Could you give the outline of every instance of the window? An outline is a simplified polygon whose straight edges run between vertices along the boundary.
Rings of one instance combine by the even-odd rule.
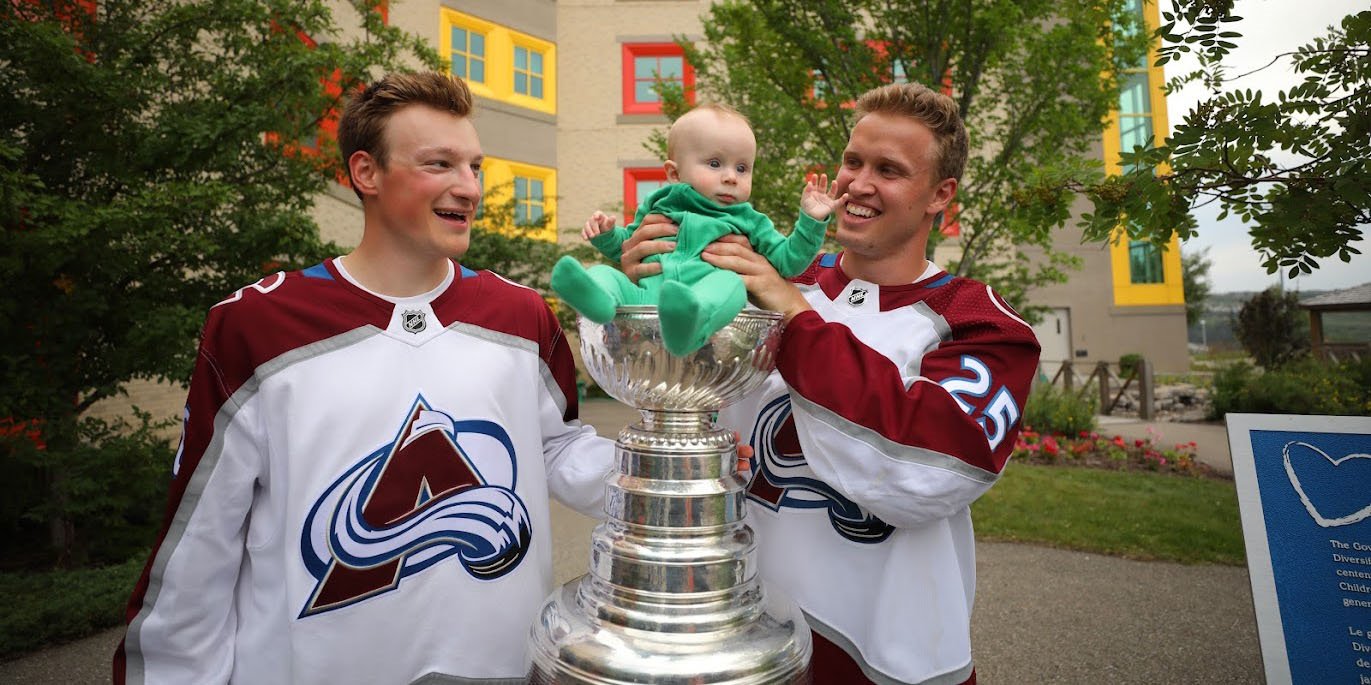
[[[902,84],[910,82],[907,72],[907,67],[904,60],[899,57],[892,59],[892,76],[891,83]]]
[[[683,90],[688,104],[694,104],[695,71],[686,60],[682,48],[674,43],[635,43],[623,45],[623,111],[627,114],[660,114],[662,110],[661,99],[656,87],[658,80],[675,85]]]
[[[519,225],[526,225],[538,222],[543,218],[545,205],[544,200],[544,185],[542,180],[516,175],[514,179],[515,223]]]
[[[477,174],[478,191],[481,198],[477,205],[475,215],[475,219],[479,220],[484,218],[486,181],[485,180],[485,171],[483,167]]]
[[[493,215],[478,208],[478,218],[506,221],[514,225],[530,225],[545,220],[544,226],[528,234],[542,240],[553,241],[557,240],[556,221],[556,169],[486,156],[481,171],[477,176],[482,192],[482,206],[492,207]],[[498,231],[512,226],[500,224],[485,227]],[[507,220],[500,214],[512,205],[512,215]]]
[[[451,31],[450,73],[473,83],[485,83],[486,43],[485,34],[454,26]]]
[[[484,19],[444,7],[440,8],[439,53],[448,63],[451,74],[465,79],[474,95],[550,114],[556,114],[556,44]]]
[[[543,91],[544,59],[542,53],[517,45],[514,49],[514,92],[531,97],[539,99],[543,98]]]
[[[650,168],[630,168],[624,170],[624,225],[633,222],[639,204],[654,192],[667,184],[666,171],[660,167]]]
[[[1104,169],[1109,174],[1127,173],[1134,170],[1122,165],[1122,156],[1163,137],[1166,129],[1166,104],[1161,87],[1165,79],[1160,67],[1154,66],[1155,54],[1151,54],[1119,71],[1119,101],[1102,141]],[[1109,247],[1114,302],[1115,306],[1151,306],[1184,304],[1178,241],[1175,237],[1165,246],[1129,239],[1121,226]],[[1155,3],[1127,0],[1122,10],[1142,19],[1137,23],[1117,23],[1118,30],[1141,30],[1150,33],[1157,29],[1160,12]]]
[[[1134,284],[1152,284],[1164,282],[1164,271],[1161,250],[1153,243],[1142,241],[1129,241],[1129,264],[1130,282]]]

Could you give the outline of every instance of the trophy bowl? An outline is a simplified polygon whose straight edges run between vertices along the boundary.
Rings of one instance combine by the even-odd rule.
[[[780,313],[745,308],[731,323],[715,333],[704,346],[688,355],[679,357],[668,353],[663,343],[656,306],[623,306],[609,323],[598,324],[581,316],[579,322],[582,357],[586,370],[602,389],[621,402],[641,410],[694,412],[714,411],[746,394],[760,384],[774,367],[783,324]]]

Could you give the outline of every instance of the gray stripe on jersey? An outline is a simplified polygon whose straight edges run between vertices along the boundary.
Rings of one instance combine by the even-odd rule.
[[[909,306],[911,310],[928,321],[938,337],[941,344],[951,340],[951,327],[943,316],[935,311],[925,302],[919,301]],[[904,377],[909,380],[906,384],[906,389],[911,386],[915,379],[921,375],[921,366],[923,355],[916,355],[903,372]]]
[[[998,478],[997,474],[974,466],[960,459],[937,451],[896,442],[867,427],[852,422],[792,391],[790,395],[793,404],[802,409],[810,416],[833,429],[856,440],[869,444],[882,453],[899,460],[948,470],[980,483],[993,484]]]
[[[958,685],[969,679],[973,670],[973,663],[969,663],[959,669],[918,682],[898,680],[878,671],[865,661],[853,642],[837,630],[817,619],[807,612],[803,612],[807,622],[812,630],[830,641],[847,653],[859,666],[867,678],[878,685]]]
[[[522,337],[503,333],[461,322],[456,322],[448,326],[449,330],[459,331],[492,343],[518,349],[529,353],[539,360],[539,372],[546,387],[557,405],[559,413],[565,417],[567,406],[567,399],[563,394],[545,360],[540,357],[538,343]]]
[[[524,685],[528,682],[528,678],[470,678],[437,673],[428,673],[413,681],[410,685]]]
[[[198,507],[200,497],[217,467],[222,452],[227,427],[231,424],[240,408],[256,394],[264,381],[273,375],[299,362],[344,348],[383,333],[381,329],[368,325],[284,353],[259,366],[254,373],[220,408],[215,418],[213,437],[191,476],[151,567],[148,586],[138,615],[131,621],[125,638],[126,664],[126,682],[130,685],[139,685],[145,681],[145,667],[140,643],[141,627],[155,604],[162,588],[161,581],[172,554],[179,546],[189,522]]]

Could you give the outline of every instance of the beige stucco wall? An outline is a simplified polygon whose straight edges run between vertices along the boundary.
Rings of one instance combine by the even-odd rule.
[[[557,154],[562,163],[559,175],[561,226],[575,231],[562,239],[580,239],[573,234],[594,210],[622,212],[624,167],[658,166],[662,163],[644,145],[652,131],[664,128],[668,120],[663,116],[624,115],[622,111],[622,43],[627,42],[671,42],[677,34],[698,40],[702,34],[699,17],[711,3],[698,0],[564,0],[556,4],[560,55]]]
[[[1151,360],[1157,372],[1182,373],[1190,368],[1184,305],[1144,306],[1114,306],[1112,267],[1107,243],[1081,243],[1081,232],[1073,219],[1056,233],[1056,249],[1081,259],[1081,270],[1069,272],[1068,282],[1034,290],[1028,296],[1030,304],[1069,309],[1071,345],[1074,362],[1118,361],[1123,354],[1138,353]],[[1089,203],[1080,199],[1073,208],[1075,217],[1089,209]],[[1025,250],[1031,258],[1040,257],[1041,250]]]

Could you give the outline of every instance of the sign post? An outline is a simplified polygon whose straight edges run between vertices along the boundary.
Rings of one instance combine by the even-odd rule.
[[[1371,685],[1371,418],[1353,417],[1227,414],[1227,426],[1261,648],[1267,683],[1341,683]]]

